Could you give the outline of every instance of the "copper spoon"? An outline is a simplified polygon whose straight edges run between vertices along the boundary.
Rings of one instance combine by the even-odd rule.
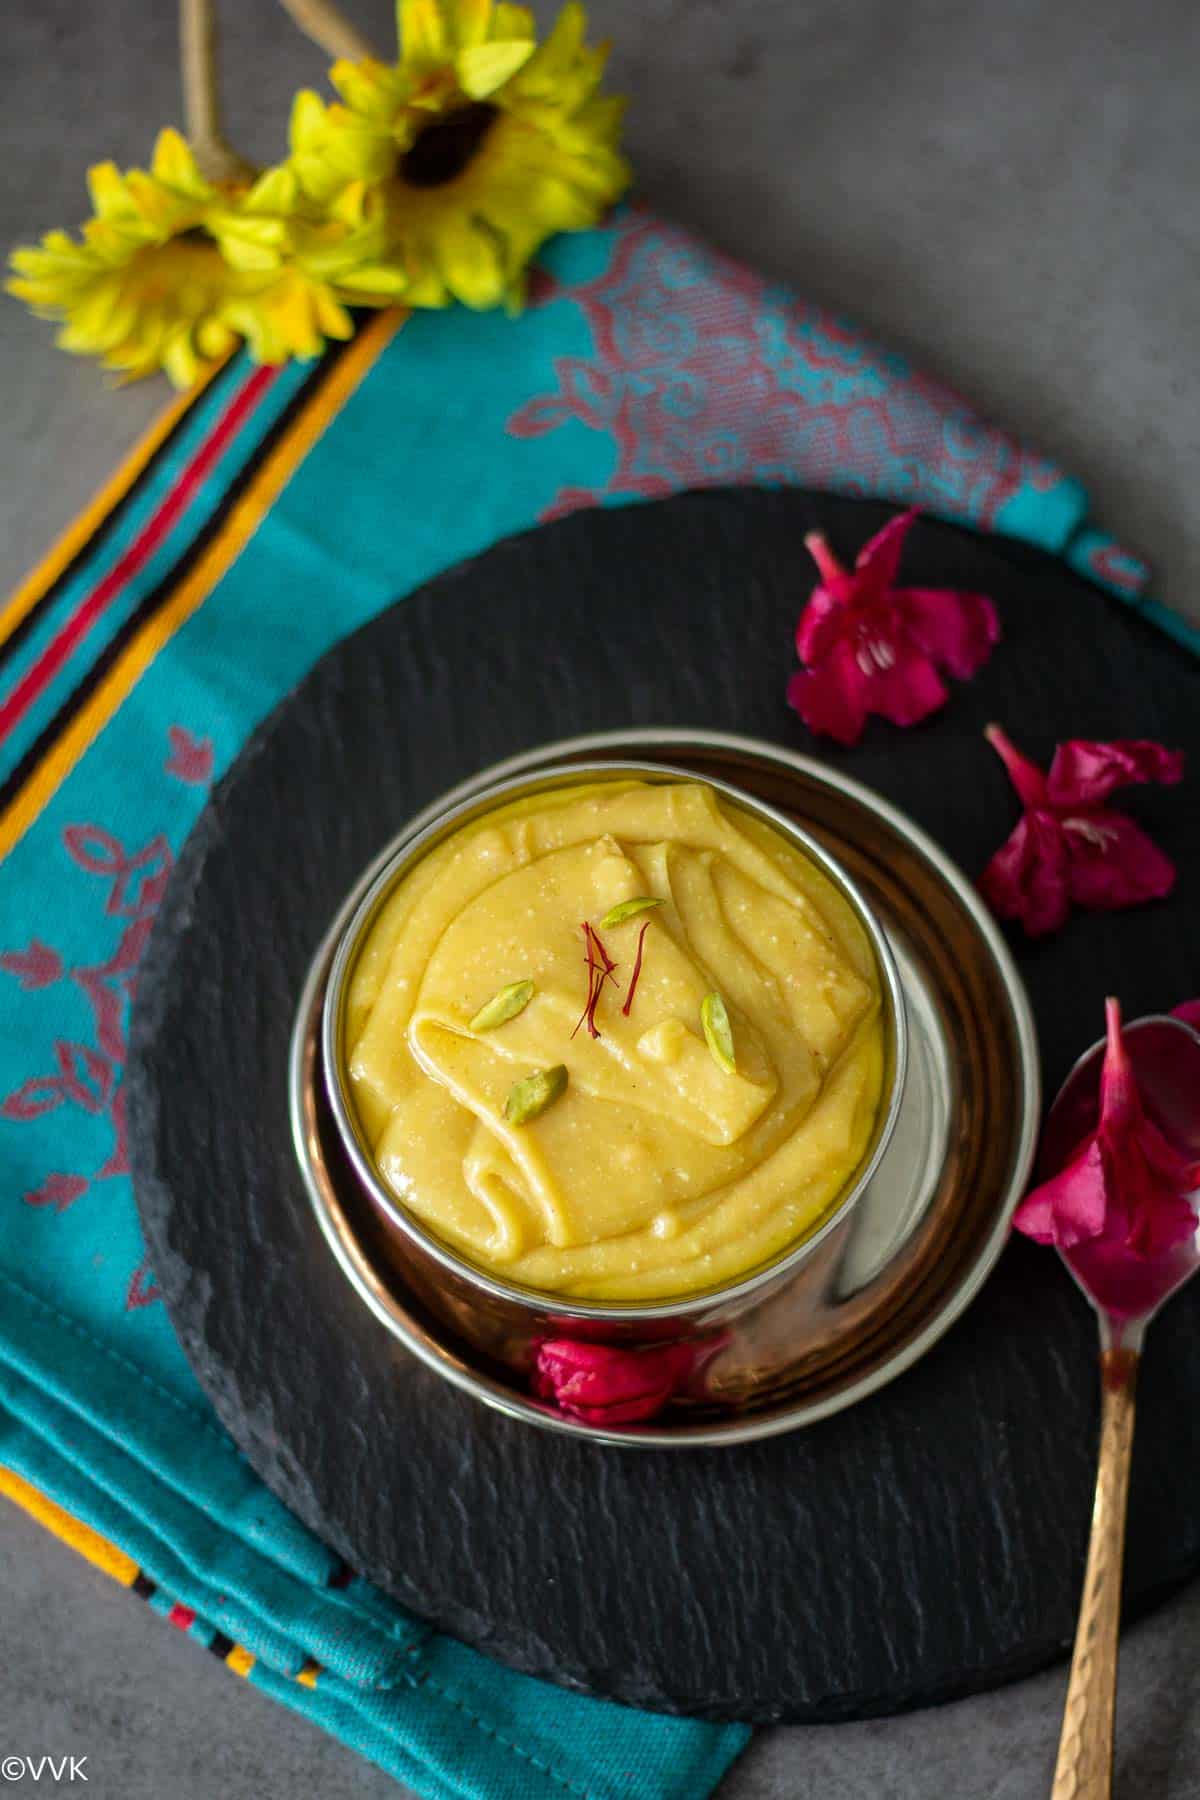
[[[1124,1296],[1120,1305],[1105,1297],[1103,1253],[1086,1243],[1059,1253],[1098,1317],[1102,1400],[1098,1466],[1088,1555],[1051,1800],[1111,1800],[1121,1583],[1127,1499],[1135,1414],[1135,1387],[1145,1329],[1158,1310],[1200,1267],[1200,1233],[1147,1264],[1139,1293]],[[1200,1158],[1200,1034],[1176,1018],[1152,1015],[1126,1026],[1123,1034],[1146,1112],[1186,1153]],[[1041,1160],[1045,1175],[1056,1173],[1096,1121],[1105,1043],[1102,1039],[1080,1058],[1061,1089],[1047,1118]]]

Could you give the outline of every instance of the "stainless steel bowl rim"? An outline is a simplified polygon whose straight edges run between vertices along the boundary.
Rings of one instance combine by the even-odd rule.
[[[804,827],[734,784],[667,764],[622,757],[590,762],[548,762],[531,769],[493,769],[441,797],[402,828],[354,885],[329,934],[337,943],[324,998],[321,1035],[324,1086],[341,1142],[361,1182],[392,1225],[435,1261],[480,1292],[558,1322],[658,1322],[687,1319],[752,1300],[754,1295],[783,1283],[851,1213],[888,1147],[900,1109],[907,1069],[908,1033],[903,990],[894,956],[872,908],[842,865]],[[736,1280],[691,1294],[642,1304],[590,1302],[502,1281],[456,1253],[408,1212],[385,1185],[360,1136],[352,1102],[345,1088],[341,1033],[346,986],[366,932],[387,895],[410,867],[458,828],[500,804],[561,786],[578,785],[591,779],[620,780],[623,776],[702,783],[771,825],[815,862],[849,901],[868,936],[877,962],[892,1027],[890,1086],[886,1109],[877,1123],[870,1152],[818,1227],[787,1251]],[[567,755],[577,744],[559,744],[547,748]],[[687,732],[680,737],[694,743],[705,734]],[[596,740],[577,740],[578,748]]]

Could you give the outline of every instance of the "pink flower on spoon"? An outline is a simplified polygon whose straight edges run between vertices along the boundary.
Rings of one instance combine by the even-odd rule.
[[[1200,1162],[1172,1143],[1146,1113],[1123,1037],[1119,1001],[1110,997],[1106,1003],[1106,1046],[1100,1081],[1100,1119],[1064,1167],[1027,1196],[1013,1217],[1016,1229],[1040,1242],[1066,1250],[1090,1242],[1120,1247],[1134,1259],[1155,1258],[1196,1235],[1197,1217],[1194,1197],[1200,1188]],[[1196,1110],[1200,1114],[1200,1091],[1196,1092]]]

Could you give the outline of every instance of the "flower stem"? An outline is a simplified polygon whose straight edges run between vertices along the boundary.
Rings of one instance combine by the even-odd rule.
[[[844,576],[845,572],[830,547],[827,540],[822,532],[814,530],[806,534],[804,540],[805,546],[816,563],[823,583],[827,588],[831,588],[838,579]]]
[[[983,734],[1004,763],[1012,783],[1025,807],[1032,810],[1046,804],[1046,782],[1042,771],[1018,750],[999,725],[990,723]]]
[[[216,30],[211,0],[180,0],[180,55],[186,131],[201,174],[209,181],[224,182],[246,179],[254,173],[250,166],[226,142],[222,132],[216,70]]]
[[[359,61],[374,58],[376,53],[371,45],[329,0],[281,0],[282,5],[303,32],[333,57]]]
[[[1135,1095],[1133,1070],[1122,1034],[1122,1011],[1120,1001],[1110,995],[1105,1001],[1106,1023],[1106,1050],[1101,1073],[1100,1094],[1102,1123],[1120,1113],[1128,1117]]]

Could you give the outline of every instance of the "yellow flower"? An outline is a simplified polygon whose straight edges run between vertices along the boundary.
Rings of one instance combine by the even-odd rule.
[[[48,232],[39,246],[14,250],[8,289],[43,316],[63,321],[58,342],[73,353],[95,354],[129,380],[163,367],[176,386],[190,386],[205,365],[244,339],[257,362],[316,356],[327,338],[349,337],[353,325],[344,303],[387,304],[402,285],[395,267],[380,267],[384,219],[380,203],[371,203],[361,183],[344,185],[330,206],[321,210],[305,197],[291,168],[270,170],[250,186],[226,187],[205,181],[186,142],[172,129],[159,134],[150,169],[122,173],[110,162],[92,167],[88,179],[94,213],[77,240],[62,230]]]
[[[520,304],[527,262],[551,233],[593,225],[629,184],[630,170],[618,147],[624,101],[598,93],[608,48],[585,46],[585,8],[571,0],[540,47],[529,9],[492,0],[397,0],[401,58],[396,64],[337,62],[330,74],[341,101],[327,107],[313,92],[298,94],[292,116],[291,163],[305,192],[320,203],[357,181],[383,198],[387,238],[384,259],[402,278],[407,305],[442,306],[454,297],[475,308]]]

